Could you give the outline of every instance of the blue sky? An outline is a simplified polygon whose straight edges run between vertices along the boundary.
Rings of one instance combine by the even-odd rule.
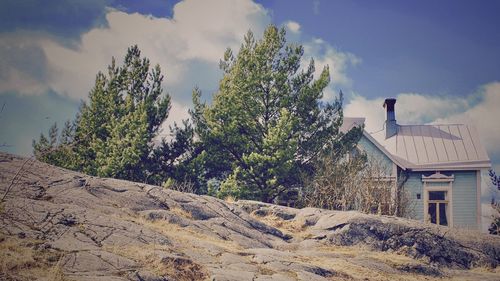
[[[261,1],[273,11],[273,21],[280,22],[292,19],[300,23],[304,34],[322,38],[342,50],[351,52],[363,59],[363,63],[349,71],[350,76],[354,81],[353,90],[366,96],[393,95],[402,92],[413,92],[465,96],[476,90],[479,85],[498,79],[500,72],[500,54],[498,50],[500,43],[499,21],[500,1],[482,1],[480,5],[475,1],[350,1],[312,1],[318,8],[311,8],[311,1]]]
[[[332,68],[332,83],[325,93],[325,99],[331,99],[341,88],[346,95],[345,104],[346,115],[367,117],[367,130],[375,130],[381,127],[383,119],[382,99],[389,96],[397,98],[397,118],[400,123],[465,122],[476,124],[496,169],[500,170],[500,131],[496,120],[500,120],[500,16],[500,1],[432,1],[272,1],[228,0],[206,1],[195,0],[181,1],[154,0],[148,1],[126,0],[25,1],[8,0],[0,2],[0,104],[6,104],[0,115],[0,142],[2,150],[25,155],[31,154],[31,141],[55,122],[62,124],[76,113],[81,100],[85,100],[97,71],[105,69],[112,56],[121,59],[129,45],[137,44],[153,63],[159,63],[166,75],[165,90],[171,94],[174,102],[170,122],[186,118],[193,87],[199,86],[207,99],[215,91],[221,75],[217,64],[227,46],[237,50],[246,31],[251,28],[258,36],[269,23],[286,27],[289,40],[305,45],[305,58],[315,57],[318,69],[327,64]]]

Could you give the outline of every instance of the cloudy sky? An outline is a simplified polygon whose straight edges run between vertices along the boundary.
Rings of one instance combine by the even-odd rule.
[[[400,124],[466,122],[476,125],[496,169],[500,171],[500,33],[500,2],[485,0],[478,5],[476,1],[329,1],[313,0],[309,1],[191,0],[182,1],[158,0],[141,1],[137,0],[38,0],[2,0],[0,6],[0,149],[23,155],[32,154],[31,141],[55,122],[61,124],[75,115],[81,100],[85,100],[98,70],[105,70],[114,55],[120,61],[129,45],[138,44],[144,55],[160,65],[166,76],[164,88],[174,98],[170,121],[186,118],[193,87],[199,86],[208,100],[216,90],[221,74],[217,65],[227,46],[237,50],[246,31],[251,29],[258,37],[269,23],[286,27],[289,41],[301,43],[305,49],[305,58],[314,57],[320,70],[322,65],[330,65],[332,82],[325,94],[325,100],[332,99],[340,88],[345,94],[345,115],[350,116],[366,116],[368,132],[382,128],[383,115],[382,102],[385,97],[397,97],[397,119]]]

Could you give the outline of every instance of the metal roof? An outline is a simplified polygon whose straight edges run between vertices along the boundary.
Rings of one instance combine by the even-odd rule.
[[[484,147],[481,143],[478,133],[474,126],[465,124],[432,124],[428,125],[398,125],[397,133],[393,136],[386,139],[384,130],[370,134],[365,131],[365,135],[370,135],[373,143],[375,141],[384,148],[382,152],[391,154],[387,155],[402,168],[409,168],[413,170],[444,170],[448,169],[457,170],[462,170],[482,168],[487,168],[491,167],[490,160]],[[356,121],[360,118],[352,118]],[[350,118],[346,117],[345,120]]]
[[[361,117],[345,117],[344,116],[342,125],[339,132],[346,133],[351,129],[354,127],[361,126],[364,124],[365,120],[365,118]]]

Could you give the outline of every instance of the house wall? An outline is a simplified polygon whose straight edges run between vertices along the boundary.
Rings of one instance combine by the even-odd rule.
[[[478,229],[477,220],[477,176],[476,171],[465,171],[463,172],[452,172],[455,176],[455,180],[453,184],[453,201],[454,223],[454,227],[471,228]]]
[[[408,178],[404,185],[405,188],[409,194],[411,200],[410,203],[410,217],[419,220],[424,220],[423,205],[424,199],[423,190],[422,173],[409,173]],[[420,194],[420,199],[417,199],[417,194]]]
[[[385,171],[386,171],[388,176],[392,175],[393,166],[393,162],[378,148],[368,139],[364,136],[362,136],[362,137],[358,143],[358,145],[367,155],[371,160],[379,161],[382,166],[383,166]]]
[[[442,171],[441,173],[448,175],[454,175],[454,180],[452,185],[453,215],[453,221],[454,227],[476,229],[480,226],[477,225],[477,184],[476,171]],[[420,220],[424,220],[424,200],[422,176],[424,173],[427,177],[434,172],[424,172],[411,172],[405,186],[406,190],[408,190],[411,199],[412,218]],[[427,183],[432,186],[441,185],[448,185],[441,183]],[[420,194],[420,199],[417,199],[417,194]]]
[[[454,180],[452,185],[453,215],[453,223],[454,227],[478,229],[477,216],[478,209],[477,206],[477,171],[441,171],[441,173],[448,175],[454,175]],[[430,176],[434,171],[431,172],[409,172],[407,181],[405,183],[405,189],[409,192],[410,200],[411,217],[418,220],[424,220],[424,199],[422,175]],[[385,168],[387,175],[393,175],[393,161],[388,157],[367,138],[363,136],[358,144],[360,148],[366,152],[369,158],[378,160]],[[420,199],[417,199],[417,194],[420,194]],[[398,177],[399,175],[401,171],[398,171]],[[436,186],[436,183],[431,184]]]

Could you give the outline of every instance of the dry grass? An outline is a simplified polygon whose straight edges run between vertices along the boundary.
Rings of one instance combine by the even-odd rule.
[[[423,262],[407,256],[396,252],[383,251],[376,251],[371,249],[367,246],[361,245],[357,245],[355,246],[326,246],[320,249],[327,251],[338,253],[339,252],[349,254],[353,257],[360,257],[367,258],[386,263],[391,263],[397,265],[407,264],[408,263]]]
[[[428,276],[414,274],[397,271],[398,272],[388,272],[376,266],[377,264],[383,267],[385,265],[394,268],[399,265],[415,264],[416,260],[400,254],[389,252],[384,252],[374,251],[362,246],[326,246],[318,248],[318,250],[325,253],[330,253],[338,256],[338,258],[318,255],[319,257],[309,258],[311,263],[318,266],[328,266],[335,271],[343,273],[355,279],[362,279],[369,276],[369,280],[441,280],[441,279]],[[367,264],[362,264],[364,260],[373,262],[373,265]]]
[[[393,280],[407,280],[411,281],[426,280],[500,280],[498,276],[499,270],[476,269],[469,271],[448,271],[444,270],[445,276],[439,277],[410,273],[395,269],[407,265],[426,265],[425,260],[417,260],[395,252],[386,252],[374,251],[364,246],[325,246],[313,249],[310,253],[299,252],[287,261],[302,263],[330,270],[336,274],[331,280],[374,280],[378,281]],[[185,228],[163,221],[150,221],[140,217],[132,217],[134,222],[162,234],[171,239],[180,243],[184,249],[194,249],[200,251],[205,251],[200,245],[214,245],[221,248],[226,252],[236,253],[245,251],[242,247],[234,242],[221,239],[216,236],[206,235],[189,228]],[[284,220],[276,215],[259,216],[251,215],[255,218],[266,224],[279,229],[283,232],[296,238],[303,239],[310,236],[306,222],[301,219]],[[189,280],[193,275],[183,275],[183,272],[203,270],[201,266],[189,263],[171,264],[176,261],[169,261],[170,265],[168,271],[165,271],[165,263],[155,259],[156,255],[151,254],[142,258],[147,262],[154,272],[161,274],[174,274],[180,278],[189,278],[179,280]],[[291,272],[277,272],[271,268],[264,266],[259,266],[259,275],[271,275],[277,273],[285,274],[293,280],[297,276]],[[182,253],[182,249],[175,249],[174,252]],[[139,252],[134,249],[130,252]],[[178,210],[182,214],[184,210]],[[394,270],[386,270],[390,267]]]
[[[0,245],[0,272],[11,272],[30,268],[35,267],[37,263],[34,258],[34,251],[24,245],[17,239],[9,237],[2,237]]]
[[[192,214],[178,206],[174,206],[169,209],[169,213],[170,212],[181,217],[192,220],[193,219]]]
[[[413,266],[419,265],[426,266],[427,262],[423,259],[421,260],[412,258],[400,253],[375,251],[365,246],[357,245],[359,246],[326,246],[317,248],[307,254],[299,251],[290,262],[299,262],[324,268],[338,273],[341,280],[347,279],[362,280],[375,280],[379,281],[392,280],[464,280],[481,280],[496,281],[500,280],[500,268],[496,269],[477,268],[470,270],[450,270],[442,269],[444,276],[438,277],[412,273],[396,270],[408,265]],[[307,238],[311,235],[307,230],[307,226],[304,220],[299,219],[285,220],[275,215],[260,216],[253,214],[254,218],[268,225],[275,227],[283,232],[301,240]],[[383,270],[388,267],[394,270]],[[288,249],[295,251],[296,249]],[[315,254],[316,250],[319,254]]]
[[[252,213],[252,217],[262,222],[263,223],[278,229],[284,233],[296,237],[303,238],[307,238],[309,235],[309,233],[305,232],[307,228],[307,225],[305,220],[301,218],[297,219],[285,220],[273,214],[265,216],[261,216],[253,214]]]
[[[205,279],[208,275],[207,274],[202,266],[188,259],[182,258],[169,257],[161,259],[161,264],[163,265],[163,269],[169,270],[168,276],[175,278],[175,280],[184,281],[197,280],[201,280]]]
[[[183,248],[194,248],[202,242],[205,245],[210,244],[222,248],[227,252],[236,253],[243,249],[240,245],[233,241],[222,239],[214,234],[215,235],[206,235],[188,227],[184,227],[161,220],[150,221],[140,216],[127,216],[127,220],[131,221],[139,225],[146,227],[167,237],[183,245]]]
[[[188,259],[175,257],[175,254],[168,256],[173,251],[167,246],[150,244],[144,245],[140,245],[112,246],[104,247],[104,250],[111,252],[118,255],[132,259],[139,263],[141,267],[158,276],[167,276],[179,281],[190,280],[202,280],[208,275],[202,266]]]
[[[235,242],[221,239],[215,235],[206,235],[188,227],[182,227],[163,220],[158,220],[152,221],[137,215],[128,214],[120,218],[134,223],[162,235],[170,240],[172,245],[147,244],[106,246],[105,245],[104,250],[132,259],[139,263],[142,267],[159,276],[169,276],[181,281],[186,280],[201,280],[209,276],[203,266],[194,262],[189,259],[182,256],[186,250],[194,250],[202,253],[209,254],[208,249],[210,245],[218,247],[224,252],[229,252],[236,253],[244,249]],[[186,211],[180,208],[171,208],[170,211],[174,212],[178,215],[189,218],[190,214]],[[174,253],[182,255],[178,258]]]
[[[65,276],[61,266],[60,263],[61,260],[59,260],[52,268],[50,271],[49,278],[47,279],[54,281],[64,281],[68,280]]]
[[[42,243],[39,241],[28,239],[20,239],[15,237],[5,236],[0,236],[0,276],[4,276],[7,278],[14,278],[14,280],[42,280],[61,281],[70,280],[65,277],[59,262],[61,258],[61,254],[54,251],[37,249],[36,246]]]
[[[319,251],[327,254],[331,253],[333,256],[326,255],[306,256],[299,256],[298,261],[332,270],[351,277],[355,280],[372,280],[376,281],[401,280],[415,281],[422,280],[441,280],[458,280],[462,281],[469,280],[500,281],[500,268],[495,269],[479,268],[468,270],[449,270],[442,268],[444,276],[439,277],[410,273],[399,271],[390,272],[377,267],[377,263],[381,266],[387,265],[392,268],[395,268],[406,265],[425,265],[424,261],[411,258],[404,255],[393,252],[386,252],[374,251],[362,246],[324,246],[316,249]]]
[[[272,275],[276,273],[277,272],[267,267],[262,266],[258,266],[258,270],[261,275]]]
[[[490,281],[496,281],[500,280],[500,266],[495,269],[487,268],[479,268],[475,268],[467,271],[459,270],[454,270],[450,271],[450,277],[447,277],[441,280],[444,281],[469,281],[473,280]]]

